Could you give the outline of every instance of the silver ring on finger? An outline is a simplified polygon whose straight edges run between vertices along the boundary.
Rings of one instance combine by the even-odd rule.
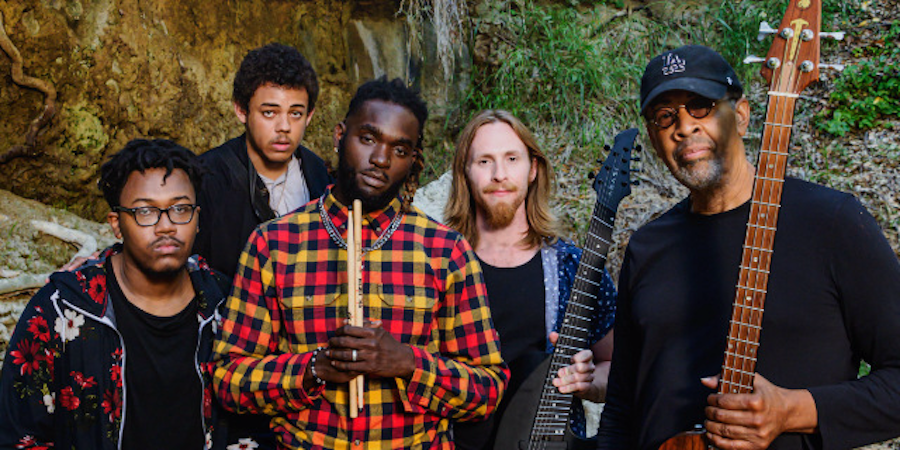
[[[351,353],[351,358],[353,362],[355,362],[357,361],[358,353],[357,349],[353,349]]]

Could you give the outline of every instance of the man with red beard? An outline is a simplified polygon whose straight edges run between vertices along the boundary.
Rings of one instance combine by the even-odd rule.
[[[100,186],[112,212],[106,217],[114,233],[122,242],[102,252],[100,258],[71,272],[56,272],[25,308],[14,333],[0,380],[0,449],[48,448],[104,450],[125,449],[184,449],[225,448],[224,431],[209,386],[212,341],[228,287],[227,278],[211,271],[203,259],[190,254],[201,211],[195,204],[202,173],[194,153],[168,140],[133,140],[101,167]]]
[[[301,144],[306,129],[312,119],[319,90],[316,74],[311,65],[295,48],[281,44],[271,44],[249,51],[242,62],[233,82],[233,103],[235,115],[244,126],[245,133],[199,156],[208,173],[197,203],[204,211],[200,219],[200,232],[194,244],[194,252],[205,257],[213,268],[232,277],[240,254],[249,235],[259,224],[292,211],[321,195],[327,185],[332,181],[321,158]]]
[[[422,134],[428,111],[423,100],[401,81],[381,79],[364,83],[351,101],[346,118],[334,128],[334,142],[340,160],[336,184],[313,202],[295,212],[264,224],[252,234],[240,260],[215,353],[219,361],[214,374],[215,389],[227,410],[268,414],[282,448],[393,448],[451,449],[450,420],[476,420],[493,412],[500,400],[508,375],[491,322],[481,272],[470,247],[460,234],[434,221],[411,204],[424,163]],[[348,326],[347,225],[350,205],[356,198],[362,201],[362,283],[365,326]],[[363,405],[354,419],[350,414],[349,381],[364,374]]]
[[[487,110],[476,115],[461,132],[453,165],[453,182],[445,214],[447,224],[462,233],[472,245],[483,269],[494,324],[501,336],[501,353],[512,369],[512,383],[497,414],[483,423],[455,424],[454,439],[460,449],[479,449],[492,448],[506,406],[515,394],[515,388],[553,348],[582,252],[570,242],[559,238],[555,221],[548,205],[553,175],[547,159],[526,127],[513,114],[500,110]],[[609,275],[605,271],[600,283],[599,308],[595,309],[590,335],[591,349],[574,354],[572,364],[560,370],[554,382],[561,393],[572,393],[581,398],[596,402],[603,401],[612,350],[612,326],[615,308],[615,290]],[[571,426],[576,435],[585,438],[585,424],[581,402],[574,402]]]

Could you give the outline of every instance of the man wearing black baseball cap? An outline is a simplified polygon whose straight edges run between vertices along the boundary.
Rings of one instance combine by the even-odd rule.
[[[657,219],[640,228],[630,240],[619,279],[615,345],[606,404],[598,442],[601,449],[655,449],[676,434],[702,424],[715,448],[792,449],[852,448],[900,435],[900,264],[876,223],[853,196],[792,178],[785,179],[770,271],[752,394],[715,394],[716,376],[721,369],[754,184],[755,169],[747,159],[742,139],[749,123],[750,107],[732,67],[717,52],[702,46],[686,46],[660,54],[649,62],[641,82],[641,110],[651,144],[662,161],[691,194]],[[861,358],[872,365],[871,375],[856,379]]]

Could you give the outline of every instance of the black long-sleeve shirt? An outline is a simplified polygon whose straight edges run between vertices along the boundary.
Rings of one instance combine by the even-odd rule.
[[[850,448],[900,435],[900,265],[877,224],[853,196],[795,179],[785,182],[763,321],[757,372],[779,387],[808,389],[815,400],[819,424],[816,434],[784,434],[773,442],[771,449]],[[699,378],[717,374],[721,367],[750,203],[723,213],[707,216],[691,213],[687,199],[634,234],[628,246],[620,279],[615,345],[607,403],[602,417],[599,449],[656,449],[668,438],[703,422],[707,396],[711,391],[701,385]],[[857,380],[860,358],[872,364],[872,374]]]

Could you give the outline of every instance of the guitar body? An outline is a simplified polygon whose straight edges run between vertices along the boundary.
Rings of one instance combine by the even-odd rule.
[[[705,430],[698,430],[696,431],[683,432],[669,439],[658,448],[661,450],[706,450],[714,448],[708,444],[704,436]]]
[[[531,432],[533,428],[535,418],[533,412],[538,410],[541,397],[550,366],[550,356],[546,354],[544,360],[524,379],[516,392],[510,400],[500,421],[494,447],[495,450],[509,450],[514,449],[527,450],[531,448],[551,450],[592,450],[597,446],[594,439],[583,440],[574,435],[567,425],[561,436],[553,436],[543,440],[531,442]]]

